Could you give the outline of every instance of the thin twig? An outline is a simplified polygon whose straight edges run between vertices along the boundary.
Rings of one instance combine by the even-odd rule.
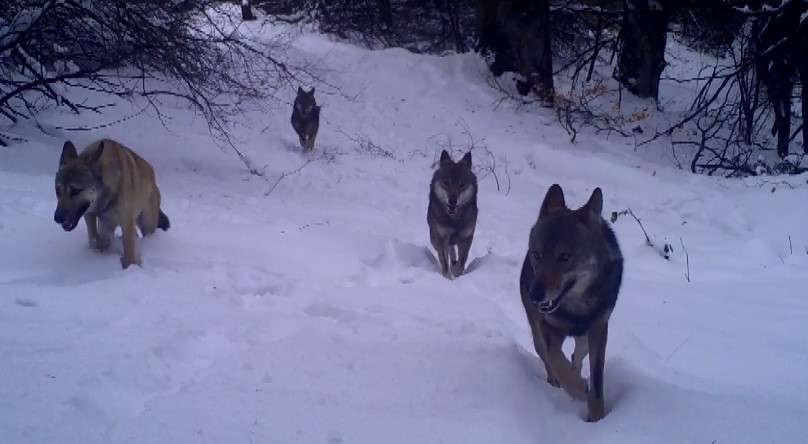
[[[307,166],[319,158],[313,158],[308,160],[295,170],[287,172],[282,172],[276,181],[264,195],[265,197],[270,195],[282,180],[287,177],[298,173],[302,170]]]
[[[689,259],[689,255],[683,242],[682,238],[680,236],[680,243],[685,254],[686,258],[686,271],[685,276],[687,280],[687,282],[691,282],[690,275]]]

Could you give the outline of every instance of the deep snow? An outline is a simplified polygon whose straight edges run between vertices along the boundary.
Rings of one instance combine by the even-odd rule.
[[[547,109],[496,106],[501,94],[488,86],[485,63],[473,54],[433,57],[392,50],[370,52],[306,32],[298,37],[290,56],[313,63],[336,89],[314,83],[323,111],[318,143],[312,155],[300,155],[285,103],[269,114],[252,113],[239,133],[239,148],[266,172],[267,181],[248,173],[235,155],[213,144],[203,121],[182,107],[167,108],[170,131],[150,111],[98,131],[35,135],[0,154],[0,443],[556,443],[790,443],[805,440],[808,414],[808,277],[807,176],[726,180],[691,175],[674,168],[659,145],[635,151],[633,141],[581,133],[573,145]],[[607,417],[596,425],[583,422],[586,406],[544,383],[544,371],[533,351],[518,292],[518,273],[540,201],[551,183],[561,183],[570,206],[582,205],[596,185],[605,191],[604,215],[631,208],[651,236],[674,246],[670,262],[648,247],[639,226],[627,215],[613,224],[626,258],[624,284],[610,327],[606,366]],[[81,146],[103,136],[116,138],[141,153],[155,168],[172,229],[140,242],[143,267],[121,271],[116,251],[100,255],[88,249],[83,224],[67,235],[53,221],[53,178],[64,137]],[[440,275],[427,237],[426,202],[432,164],[449,138],[461,154],[467,129],[475,139],[474,162],[480,170],[479,218],[469,273],[451,282]],[[99,124],[116,118],[47,113],[41,120],[55,126]],[[373,141],[391,155],[358,149],[356,140]],[[113,111],[124,117],[132,112],[124,104]]]

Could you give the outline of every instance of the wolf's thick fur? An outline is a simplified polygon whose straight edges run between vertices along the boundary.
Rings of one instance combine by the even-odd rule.
[[[132,150],[113,140],[103,139],[89,145],[79,154],[70,140],[64,144],[55,179],[57,202],[54,219],[66,231],[72,231],[78,225],[79,219],[83,217],[86,224],[90,246],[100,252],[110,247],[116,227],[121,226],[123,238],[122,266],[126,268],[133,264],[141,264],[136,249],[136,227],[139,227],[143,236],[151,235],[159,228],[165,231],[170,227],[169,218],[160,210],[161,196],[152,166]]]
[[[475,230],[478,212],[477,203],[477,177],[472,171],[472,161],[471,152],[467,152],[460,161],[454,162],[448,152],[443,149],[439,162],[439,167],[434,173],[430,184],[429,203],[427,213],[427,221],[430,232],[430,240],[437,254],[442,274],[448,278],[459,277],[464,271]]]
[[[595,422],[605,417],[604,392],[604,368],[609,318],[616,304],[622,278],[623,258],[614,232],[601,216],[603,197],[599,187],[594,190],[588,202],[576,211],[566,207],[563,190],[555,183],[548,191],[542,204],[537,222],[531,229],[527,254],[523,263],[520,279],[521,298],[531,329],[535,350],[545,364],[548,382],[555,386],[561,386],[574,398],[588,401],[588,421]],[[571,363],[562,352],[562,343],[568,335],[575,337],[576,344]],[[580,375],[582,360],[589,353],[590,385]]]
[[[315,91],[314,87],[306,93],[300,86],[297,92],[297,96],[293,105],[293,112],[291,118],[291,123],[295,131],[298,135],[300,144],[304,152],[311,151],[314,146],[319,127],[319,122],[320,106],[317,106],[314,95]]]

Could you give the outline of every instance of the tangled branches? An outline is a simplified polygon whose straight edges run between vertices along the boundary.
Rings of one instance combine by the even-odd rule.
[[[279,41],[261,41],[243,36],[239,31],[241,20],[237,6],[213,0],[116,0],[101,2],[77,0],[12,0],[0,9],[0,124],[4,120],[12,125],[35,119],[36,114],[46,108],[65,107],[75,113],[86,112],[102,113],[106,104],[89,101],[74,101],[73,97],[89,96],[94,92],[109,94],[129,100],[140,98],[159,113],[159,98],[170,98],[184,102],[204,116],[212,132],[228,141],[233,116],[240,114],[248,104],[258,104],[294,77],[292,68],[275,56],[282,53]]]

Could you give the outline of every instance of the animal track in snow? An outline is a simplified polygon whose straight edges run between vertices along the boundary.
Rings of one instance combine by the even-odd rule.
[[[338,431],[333,430],[328,432],[327,437],[327,443],[330,444],[340,444],[344,441],[341,435]]]
[[[304,311],[308,316],[328,318],[341,323],[346,323],[346,324],[355,322],[358,318],[357,314],[339,307],[321,303],[310,304]]]
[[[413,267],[430,270],[432,265],[437,265],[437,262],[428,247],[418,245],[394,240],[388,240],[379,245],[379,252],[371,258],[362,260],[363,263],[374,269],[392,268]]]
[[[401,241],[394,239],[379,242],[375,251],[360,260],[364,270],[359,274],[348,277],[347,282],[348,286],[374,287],[386,283],[411,284],[426,273],[432,273],[438,270],[437,260],[428,247]]]
[[[37,302],[31,299],[27,298],[20,297],[16,297],[15,299],[15,303],[20,306],[23,307],[35,307],[38,305]]]
[[[246,302],[258,300],[273,296],[288,296],[292,294],[295,288],[294,284],[284,280],[282,276],[272,272],[256,268],[249,268],[238,265],[236,269],[231,265],[224,266],[215,264],[213,282],[204,290],[207,295],[218,297],[222,296],[229,297],[236,305],[241,305]]]

